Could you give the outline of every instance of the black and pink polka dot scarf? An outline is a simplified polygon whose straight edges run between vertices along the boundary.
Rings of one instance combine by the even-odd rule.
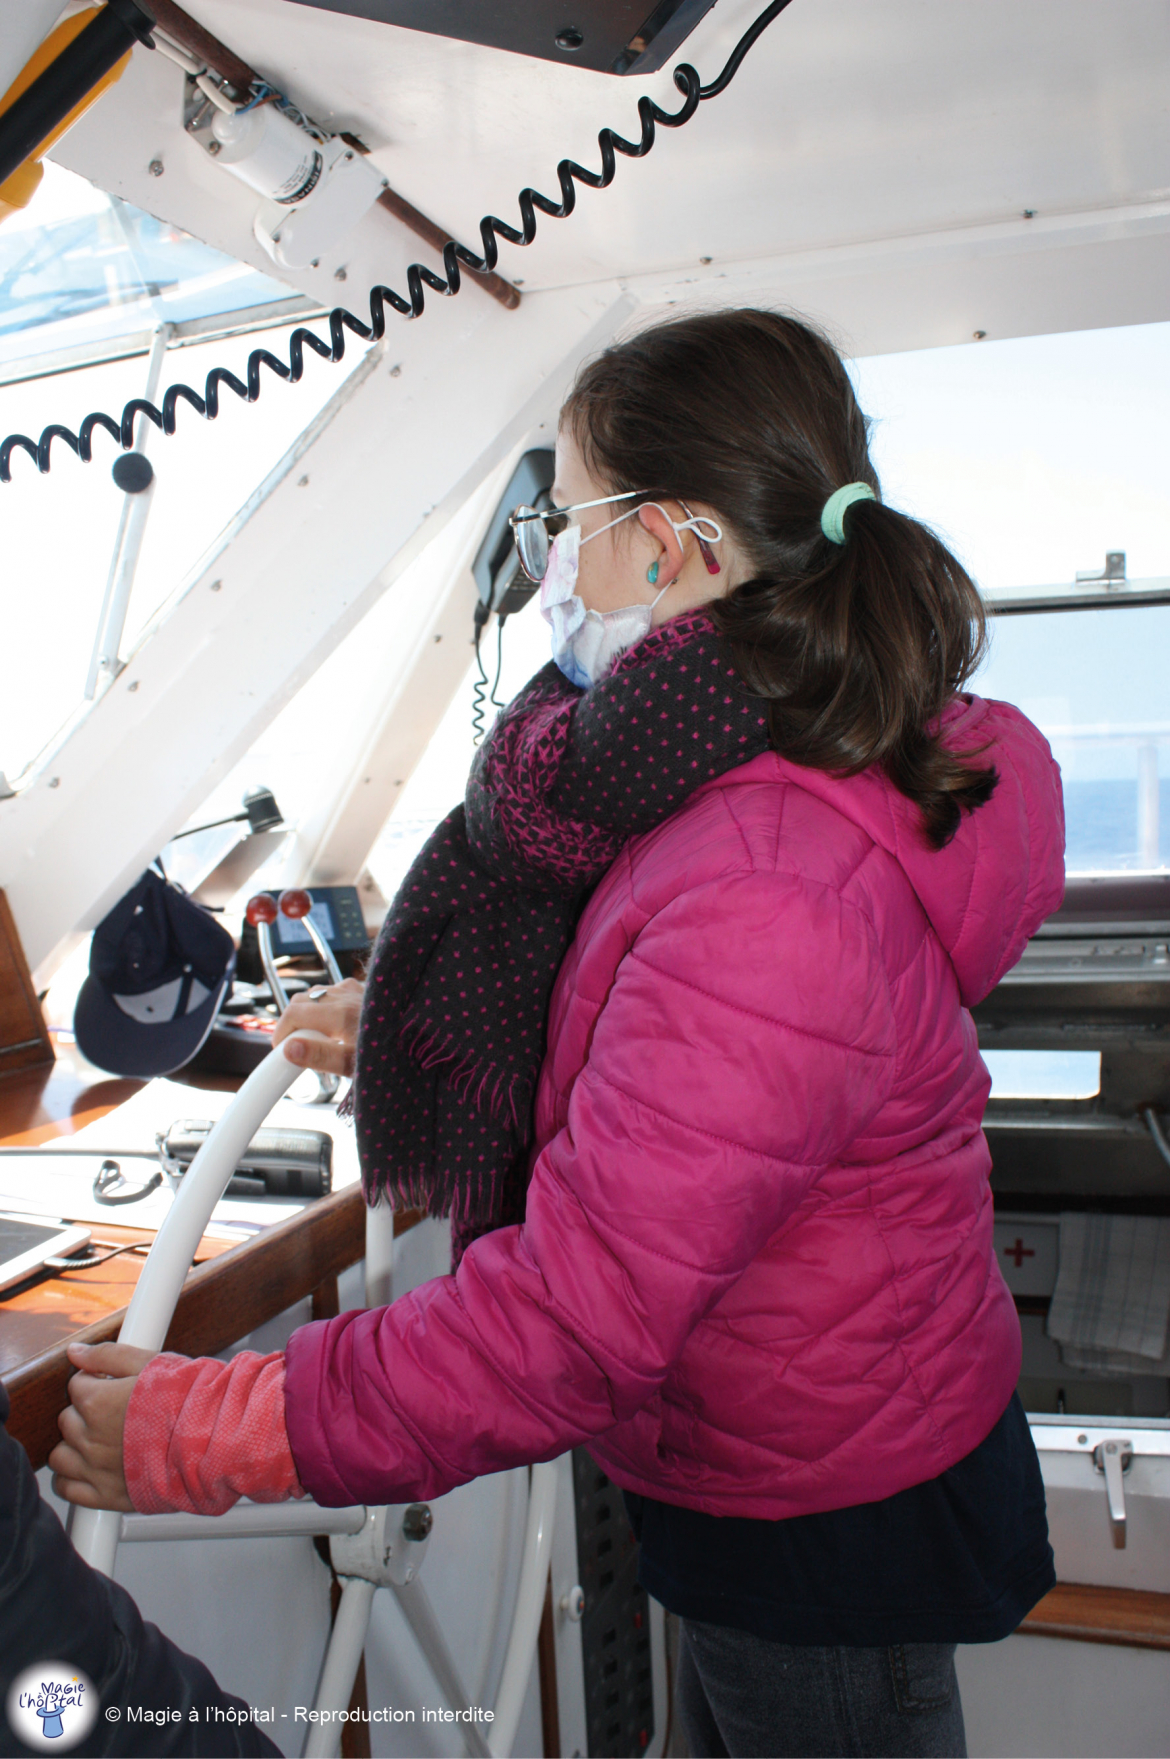
[[[757,755],[769,745],[763,704],[744,689],[706,613],[698,610],[654,630],[618,660],[612,673],[586,693],[569,683],[550,662],[505,710],[473,763],[464,802],[439,825],[413,864],[386,918],[370,967],[357,1051],[354,1108],[365,1192],[372,1203],[384,1189],[394,1204],[452,1216],[456,1261],[471,1238],[523,1218],[535,1090],[544,1053],[550,992],[586,899],[628,841],[666,819],[702,784]]]

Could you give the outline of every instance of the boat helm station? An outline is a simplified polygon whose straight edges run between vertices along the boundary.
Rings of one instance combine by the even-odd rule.
[[[392,1506],[242,1499],[221,1516],[66,1508],[48,1470],[77,1338],[207,1358],[278,1352],[306,1322],[385,1305],[451,1270],[452,1222],[417,1205],[365,1204],[347,1076],[297,1066],[279,1018],[362,980],[400,882],[452,807],[500,713],[550,657],[540,581],[550,543],[528,540],[517,510],[556,537],[558,413],[582,370],[608,347],[674,316],[749,308],[800,315],[831,337],[866,415],[883,500],[937,530],[981,591],[990,641],[969,690],[1016,706],[1042,730],[1061,768],[1065,897],[970,1016],[992,1083],[985,1113],[996,1258],[1023,1335],[1019,1394],[1041,1465],[1057,1581],[1012,1636],[958,1647],[956,1666],[971,1754],[1144,1754],[1170,1751],[1170,478],[1164,410],[1170,371],[1170,185],[1163,98],[1170,26],[1159,0],[662,0],[526,0],[488,8],[467,0],[5,0],[0,38],[0,505],[5,666],[0,705],[0,1372],[16,1437],[84,1560],[114,1580],[290,1754],[668,1755],[687,1752],[675,1704],[679,1622],[645,1589],[621,1491],[582,1444]],[[698,535],[714,573],[722,540],[688,508],[662,546]]]

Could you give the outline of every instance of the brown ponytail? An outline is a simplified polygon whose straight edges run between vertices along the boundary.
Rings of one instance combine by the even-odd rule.
[[[841,546],[824,537],[819,520],[827,496],[847,482],[864,482],[881,494],[868,454],[868,430],[841,359],[828,341],[805,323],[767,311],[735,310],[674,319],[611,348],[584,369],[562,413],[595,477],[613,488],[703,503],[728,523],[752,568],[752,577],[710,607],[746,685],[767,700],[773,746],[795,762],[846,776],[880,763],[896,787],[919,805],[929,841],[939,849],[956,833],[962,816],[991,798],[996,772],[946,748],[932,725],[978,665],[985,647],[984,613],[978,591],[961,565],[926,527],[876,501],[859,500],[846,509]]]

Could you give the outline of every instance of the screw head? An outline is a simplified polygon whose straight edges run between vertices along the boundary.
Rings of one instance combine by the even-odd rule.
[[[213,138],[207,142],[207,150],[209,155],[214,157],[219,155],[221,151],[221,144],[217,139]]]
[[[987,332],[982,329],[976,329],[973,333],[973,340],[980,341],[986,338]]]
[[[700,265],[708,265],[712,263],[713,259],[710,255],[704,255],[699,258]]]
[[[577,27],[572,24],[563,28],[555,37],[555,43],[558,48],[568,52],[575,52],[582,47],[584,40],[583,32]]]
[[[149,174],[154,177],[161,177],[164,173],[164,165],[161,159],[156,158],[149,162],[148,168]]]

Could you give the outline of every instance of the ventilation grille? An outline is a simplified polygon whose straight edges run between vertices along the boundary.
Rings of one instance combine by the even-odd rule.
[[[641,1759],[654,1735],[649,1599],[637,1582],[637,1549],[619,1491],[582,1448],[573,1454],[579,1579],[586,1600],[582,1624],[588,1749],[591,1759]]]

